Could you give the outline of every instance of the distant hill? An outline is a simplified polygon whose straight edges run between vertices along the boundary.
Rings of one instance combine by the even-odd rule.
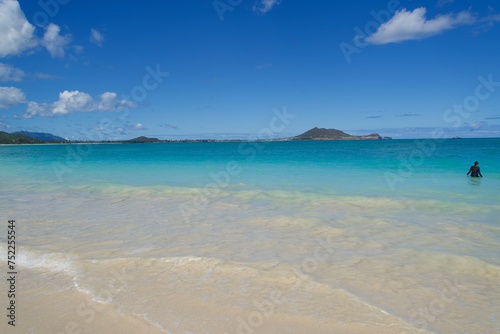
[[[128,140],[124,142],[131,143],[155,143],[160,142],[160,140],[156,138],[151,138],[143,136],[142,136],[129,140]]]
[[[45,142],[66,142],[67,140],[61,137],[48,133],[32,132],[25,131],[21,131],[19,132],[15,132],[15,134],[23,134],[34,139],[36,139]]]
[[[20,133],[13,133],[1,132],[0,130],[0,144],[37,144],[42,143],[42,141],[32,138],[24,134]]]
[[[374,140],[383,139],[380,135],[375,133],[364,136],[354,136],[346,133],[337,129],[333,129],[319,128],[316,127],[310,130],[309,130],[302,134],[292,138],[292,139],[297,140]]]

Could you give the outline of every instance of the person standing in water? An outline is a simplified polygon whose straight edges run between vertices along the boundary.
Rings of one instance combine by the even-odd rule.
[[[475,161],[473,166],[471,166],[467,174],[468,175],[470,174],[471,177],[483,177],[480,171],[480,169],[478,161]]]

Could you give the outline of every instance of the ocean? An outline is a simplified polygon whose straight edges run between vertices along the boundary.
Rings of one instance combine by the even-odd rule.
[[[15,300],[15,330],[20,333],[267,333],[500,333],[500,139],[428,139],[420,140],[226,142],[200,143],[31,145],[0,146],[0,210],[4,228],[0,231],[2,280],[0,285],[2,317],[0,332],[10,333],[9,303]],[[7,262],[8,224],[15,219],[15,297],[6,297],[12,286]],[[483,178],[470,178],[465,175],[475,160],[479,161]]]

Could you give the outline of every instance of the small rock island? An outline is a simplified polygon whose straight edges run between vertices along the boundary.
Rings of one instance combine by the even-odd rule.
[[[316,127],[307,131],[302,134],[292,138],[292,140],[375,140],[392,139],[389,137],[383,137],[376,133],[371,134],[362,136],[355,136],[351,135],[339,130],[335,129],[331,129],[321,128]]]

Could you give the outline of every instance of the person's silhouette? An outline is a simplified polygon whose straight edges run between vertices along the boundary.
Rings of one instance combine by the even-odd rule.
[[[480,169],[478,161],[475,161],[473,166],[471,166],[467,174],[468,175],[470,174],[471,177],[483,177],[480,171]]]

